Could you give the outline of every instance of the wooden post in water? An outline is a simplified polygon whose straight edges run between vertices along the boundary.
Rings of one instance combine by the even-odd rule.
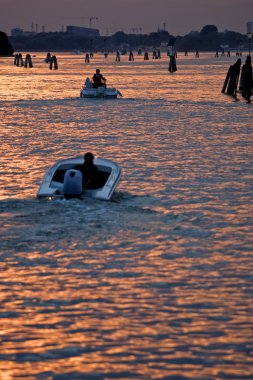
[[[19,66],[24,66],[22,55],[23,54],[19,53],[16,58],[16,65]]]
[[[237,95],[237,90],[240,73],[241,61],[240,57],[233,66],[233,68],[230,80],[228,85],[227,94],[233,96],[235,99]]]
[[[221,92],[225,94],[229,79],[230,79],[231,73],[233,68],[232,65],[231,65],[228,70],[225,80],[223,85],[222,90]]]
[[[32,58],[31,60],[31,55],[29,54],[27,54],[25,60],[24,68],[25,67],[26,69],[28,65],[31,69],[33,67]]]
[[[245,63],[242,68],[241,75],[240,84],[239,88],[242,94],[242,95],[247,101],[249,103],[251,102],[251,98],[253,90],[253,80],[252,71],[251,58],[249,54],[246,59]]]
[[[18,54],[17,52],[14,56],[14,65],[18,66]]]
[[[170,55],[169,67],[168,68],[169,72],[173,73],[173,72],[177,71],[177,68],[175,55]]]
[[[52,57],[50,61],[50,69],[54,68],[56,70],[58,69],[58,65],[56,56],[55,55],[53,56]]]
[[[115,62],[116,60],[116,62],[120,62],[120,53],[117,49],[116,56]]]
[[[239,58],[236,62],[235,64],[230,66],[225,79],[222,90],[222,93],[227,93],[225,94],[230,95],[236,98],[237,94],[237,90],[240,73],[241,59]]]
[[[51,54],[49,51],[46,56],[45,61],[46,63],[50,63],[51,59]]]
[[[130,51],[129,56],[129,61],[134,61],[134,56],[132,51]]]

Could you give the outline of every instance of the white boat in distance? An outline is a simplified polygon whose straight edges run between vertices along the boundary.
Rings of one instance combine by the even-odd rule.
[[[63,189],[65,172],[71,170],[79,170],[84,161],[83,155],[79,157],[69,158],[56,161],[54,165],[47,170],[37,194],[37,198],[55,198],[64,197]],[[87,197],[86,196],[102,200],[110,200],[121,177],[121,169],[118,164],[110,160],[97,157],[94,159],[94,163],[98,170],[98,181],[97,188],[87,189],[83,192],[81,198]]]
[[[116,98],[119,96],[117,95],[122,96],[122,94],[116,88],[112,87],[102,87],[102,86],[97,88],[89,87],[84,86],[81,90],[80,95],[81,98]]]

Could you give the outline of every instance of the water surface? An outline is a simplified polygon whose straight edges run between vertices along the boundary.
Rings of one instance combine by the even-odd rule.
[[[109,379],[172,380],[253,380],[252,311],[253,274],[252,255],[253,238],[252,173],[252,107],[239,96],[237,101],[220,93],[229,66],[235,62],[235,57],[214,58],[214,54],[201,54],[198,60],[191,54],[178,56],[178,72],[168,73],[168,59],[164,52],[161,60],[144,61],[142,56],[135,56],[135,62],[129,62],[127,55],[117,64],[112,54],[107,59],[96,53],[90,63],[84,63],[84,55],[57,54],[59,70],[50,70],[44,59],[47,53],[33,53],[33,69],[14,66],[12,58],[0,58],[0,124],[1,128],[0,209],[0,263],[1,269],[0,292],[1,305],[0,314],[0,364],[1,380],[105,380]],[[122,167],[123,175],[111,203],[95,200],[45,201],[36,199],[36,194],[46,169],[57,159],[80,155],[91,150],[95,155],[114,160]],[[115,100],[86,100],[79,97],[81,86],[87,75],[91,76],[98,66],[109,84],[115,85],[124,96]]]

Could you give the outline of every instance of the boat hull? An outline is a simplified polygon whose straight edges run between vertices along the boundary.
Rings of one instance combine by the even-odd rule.
[[[65,172],[70,169],[76,169],[78,170],[84,161],[83,156],[70,158],[57,161],[54,165],[47,170],[39,189],[37,195],[38,198],[52,198],[63,197],[63,184]],[[98,169],[100,183],[96,189],[88,189],[83,192],[82,197],[90,197],[102,200],[110,200],[121,177],[121,169],[118,164],[110,160],[99,158],[95,158],[94,163]]]
[[[80,93],[80,97],[85,98],[117,98],[119,94],[119,91],[115,88],[104,88],[106,87],[91,88],[83,87]]]

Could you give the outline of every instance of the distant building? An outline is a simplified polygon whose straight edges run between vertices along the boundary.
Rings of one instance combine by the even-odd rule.
[[[28,32],[30,31],[24,31],[23,29],[19,28],[13,28],[15,29],[11,29],[11,35],[12,37],[23,36],[28,36],[35,35],[36,33],[32,31]]]
[[[15,29],[11,29],[11,35],[12,37],[21,36],[24,34],[24,30],[20,28],[13,28]]]
[[[249,32],[253,33],[253,21],[249,22],[247,22],[246,26],[247,32],[246,30],[247,34]]]
[[[83,27],[73,26],[70,25],[66,27],[67,34],[68,33],[83,36],[91,37],[95,37],[100,36],[99,30],[97,29]]]

